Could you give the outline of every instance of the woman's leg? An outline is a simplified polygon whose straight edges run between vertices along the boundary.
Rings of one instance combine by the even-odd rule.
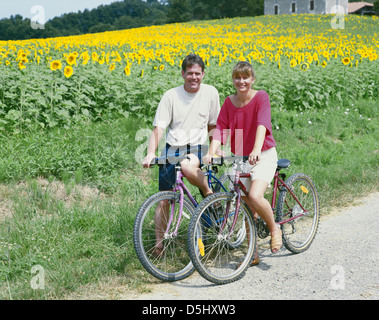
[[[270,231],[271,235],[271,248],[273,253],[278,252],[282,244],[281,236],[282,234],[280,229],[275,222],[274,217],[270,203],[265,199],[264,194],[269,184],[263,180],[253,180],[249,193],[248,197],[251,204],[260,217],[265,221]]]
[[[248,206],[254,217],[255,222],[257,221],[258,215],[254,208],[247,197],[246,196],[242,196],[242,198],[246,203]],[[256,246],[256,247],[253,258],[253,264],[257,264],[259,263],[258,246]],[[246,229],[248,240],[250,240],[250,231],[246,221]]]

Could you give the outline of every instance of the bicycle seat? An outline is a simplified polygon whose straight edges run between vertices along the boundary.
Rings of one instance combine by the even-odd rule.
[[[290,160],[286,159],[279,159],[277,163],[277,169],[279,170],[281,169],[285,169],[289,167],[291,163],[290,164]]]

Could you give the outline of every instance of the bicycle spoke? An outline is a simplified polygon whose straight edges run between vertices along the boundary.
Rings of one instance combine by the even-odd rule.
[[[196,269],[202,276],[208,280],[218,284],[223,284],[237,280],[242,277],[251,258],[255,248],[256,234],[254,222],[251,214],[246,205],[240,205],[240,212],[236,215],[234,202],[230,193],[220,193],[209,197],[203,201],[196,211],[194,216],[191,220],[188,239],[189,248],[189,252]],[[199,250],[199,236],[204,246],[203,250]],[[195,232],[195,226],[201,226],[202,233]],[[232,229],[234,218],[237,218],[235,227]],[[227,208],[229,208],[227,220],[225,220]],[[247,232],[247,230],[252,230],[255,232]]]
[[[177,227],[179,215],[179,204],[177,198],[177,194],[173,192],[161,192],[149,198],[141,208],[136,218],[134,234],[135,246],[137,255],[146,270],[159,279],[166,281],[172,281],[181,279],[191,274],[194,270],[188,254],[186,245],[189,220],[188,218],[193,214],[193,208],[189,201],[185,199],[184,203],[182,219],[180,223],[178,231],[176,235],[174,233]]]

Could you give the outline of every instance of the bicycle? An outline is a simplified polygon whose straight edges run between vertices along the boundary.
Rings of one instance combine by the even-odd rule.
[[[198,202],[185,185],[183,181],[183,176],[180,165],[180,161],[186,158],[185,156],[164,157],[156,158],[152,165],[164,165],[168,160],[172,163],[176,163],[176,182],[173,191],[161,191],[149,197],[141,206],[136,216],[133,233],[134,246],[138,259],[146,270],[152,275],[158,279],[169,282],[181,280],[189,276],[194,272],[194,268],[187,251],[186,239],[189,221],[194,212],[195,208],[198,206]],[[217,173],[217,167],[208,167],[204,175],[208,176],[208,183],[211,189],[215,192],[222,190],[226,190],[222,183],[213,173]],[[158,217],[157,210],[162,210],[163,214]],[[161,206],[166,202],[166,206]]]
[[[188,232],[188,249],[191,260],[196,270],[207,280],[216,284],[225,284],[241,279],[244,275],[252,259],[257,243],[257,236],[264,238],[270,234],[268,228],[263,220],[258,218],[256,223],[249,208],[241,197],[241,190],[247,197],[248,193],[240,178],[250,178],[250,174],[237,171],[233,180],[233,185],[229,192],[221,192],[207,197],[197,208],[191,219]],[[281,228],[283,236],[283,244],[290,252],[299,253],[307,250],[315,238],[319,221],[319,202],[315,186],[310,177],[302,173],[293,174],[287,180],[285,175],[279,171],[286,169],[290,166],[290,161],[286,159],[279,159],[275,173],[271,205],[276,222]],[[217,208],[220,218],[205,231],[200,227],[203,223],[202,218],[204,214],[210,207]],[[246,161],[248,157],[232,157],[220,158],[218,165],[223,165],[225,160],[230,160],[234,163],[238,160]],[[233,241],[237,242],[239,246],[230,246]]]

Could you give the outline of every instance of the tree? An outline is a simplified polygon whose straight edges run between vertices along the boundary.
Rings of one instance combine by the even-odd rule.
[[[203,20],[227,18],[262,15],[264,0],[241,0],[237,1],[223,0],[125,0],[112,3],[108,5],[103,5],[91,10],[86,9],[82,12],[62,14],[62,16],[53,18],[45,23],[45,29],[32,29],[30,19],[24,19],[19,15],[12,16],[8,19],[4,19],[0,20],[0,40],[20,40],[32,38],[42,38],[73,35],[84,34],[88,33],[156,25],[161,25],[166,23],[183,22],[194,20]]]
[[[167,21],[168,23],[177,22],[184,22],[192,20],[193,16],[192,11],[192,1],[190,0],[170,0],[168,1],[169,5],[167,16]]]
[[[374,10],[377,16],[378,14],[379,16],[379,0],[376,0],[374,3]]]

